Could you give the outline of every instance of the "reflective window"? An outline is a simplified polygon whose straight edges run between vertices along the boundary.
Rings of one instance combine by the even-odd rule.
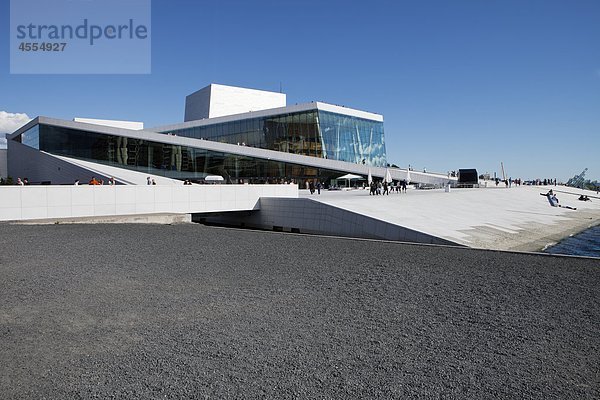
[[[385,166],[386,162],[383,123],[335,113],[313,110],[296,113],[291,113],[183,129],[173,132],[180,136],[207,139],[232,144],[243,143],[248,146],[350,162],[376,166]]]
[[[35,126],[26,131],[20,135],[20,142],[25,145],[39,150],[40,148],[39,125],[35,125]]]
[[[39,149],[50,153],[147,173],[178,179],[200,179],[207,175],[220,175],[234,183],[241,179],[253,183],[279,183],[284,180],[295,180],[302,186],[307,179],[318,179],[327,183],[340,176],[340,172],[281,162],[210,151],[192,147],[168,144],[144,140],[44,125],[39,125],[30,131],[39,133],[28,138],[38,137]],[[28,137],[21,135],[22,140]]]
[[[319,126],[322,146],[321,150],[326,158],[375,166],[386,166],[386,155],[384,138],[383,123],[350,116],[321,111],[319,111]]]

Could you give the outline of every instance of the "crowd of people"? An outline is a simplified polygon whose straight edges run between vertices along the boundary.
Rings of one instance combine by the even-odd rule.
[[[366,189],[368,186],[370,195],[388,195],[391,193],[405,193],[407,189],[407,181],[405,180],[389,182],[383,181],[372,181],[370,185],[363,184],[362,188]],[[306,189],[309,191],[311,195],[315,193],[320,194],[322,189],[335,190],[340,190],[341,188],[337,186],[330,186],[326,187],[322,182],[318,181],[307,180],[305,184]],[[356,184],[353,188],[357,188]]]
[[[407,184],[406,180],[400,180],[402,181],[397,181],[389,183],[385,181],[372,181],[369,187],[370,191],[369,192],[370,195],[388,195],[392,192],[401,193],[405,193],[407,188]]]
[[[512,187],[513,183],[516,186],[521,186],[522,182],[521,178],[513,179],[512,177],[508,177],[510,178],[502,180],[499,178],[494,178],[495,184],[497,187],[501,181],[502,182],[504,183],[506,187]]]
[[[93,175],[89,182],[88,180],[88,185],[94,185],[92,186],[100,185],[104,185],[105,183],[103,179],[98,179],[94,176]],[[114,177],[110,177],[107,182],[108,185],[116,185],[116,181]],[[76,186],[81,184],[78,178],[74,181],[74,185],[76,185]]]

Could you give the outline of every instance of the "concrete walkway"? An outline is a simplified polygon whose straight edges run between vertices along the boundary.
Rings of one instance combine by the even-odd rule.
[[[477,189],[453,189],[447,193],[443,189],[423,190],[410,189],[404,194],[395,193],[385,196],[370,196],[368,190],[330,191],[322,191],[320,195],[311,195],[305,190],[300,190],[300,196],[308,198],[449,240],[472,247],[505,250],[537,251],[570,235],[600,223],[600,198],[596,198],[596,192],[558,186],[524,186],[507,188],[495,185]],[[551,207],[545,197],[540,195],[552,188],[556,191],[561,204],[576,207],[576,211],[564,208]],[[592,199],[591,203],[576,200],[582,192]]]

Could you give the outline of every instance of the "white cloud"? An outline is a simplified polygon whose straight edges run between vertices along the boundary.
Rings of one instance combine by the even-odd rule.
[[[7,133],[12,133],[25,124],[31,120],[31,119],[27,114],[23,113],[9,113],[4,111],[0,111],[0,135]]]

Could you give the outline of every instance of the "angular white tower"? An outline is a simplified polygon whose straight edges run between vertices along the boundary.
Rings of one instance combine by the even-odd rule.
[[[239,114],[247,112],[269,109],[282,107],[286,107],[286,95],[281,93],[216,84],[210,84],[210,85],[186,97],[185,114],[184,121],[190,121]]]

